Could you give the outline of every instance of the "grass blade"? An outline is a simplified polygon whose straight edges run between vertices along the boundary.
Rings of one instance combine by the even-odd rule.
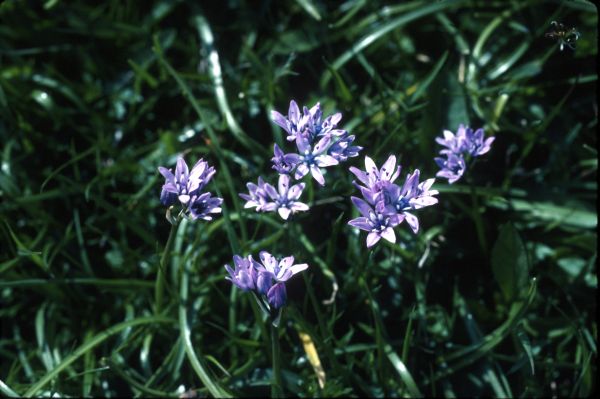
[[[143,325],[160,324],[166,324],[175,323],[174,319],[160,316],[153,316],[149,317],[142,317],[117,324],[96,335],[91,339],[76,349],[72,354],[68,356],[52,370],[45,375],[22,395],[25,397],[33,397],[45,386],[73,363],[88,352],[92,350],[107,339],[127,329]]]

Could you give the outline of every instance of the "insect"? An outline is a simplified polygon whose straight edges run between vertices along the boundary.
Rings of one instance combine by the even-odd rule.
[[[580,33],[574,28],[567,28],[561,22],[552,21],[550,25],[554,28],[545,34],[546,37],[557,40],[561,51],[567,46],[573,50],[575,49],[575,42],[579,39]]]

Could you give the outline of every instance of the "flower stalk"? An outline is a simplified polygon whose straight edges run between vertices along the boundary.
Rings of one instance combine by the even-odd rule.
[[[192,367],[204,385],[214,398],[227,397],[231,397],[231,395],[215,382],[208,373],[201,360],[196,353],[191,341],[191,329],[187,319],[188,285],[189,277],[187,268],[182,264],[180,287],[179,324],[180,333],[183,345],[188,359]]]
[[[270,324],[271,332],[272,356],[272,367],[273,379],[271,387],[271,397],[275,398],[279,398],[283,397],[283,393],[281,373],[280,345],[279,340],[279,334],[278,327],[275,322],[272,321]]]
[[[170,232],[158,266],[155,285],[155,314],[161,314],[164,295],[165,273],[167,267],[171,248],[179,223],[181,219],[181,215],[179,215],[171,224]],[[167,211],[167,215],[169,215],[170,211]]]

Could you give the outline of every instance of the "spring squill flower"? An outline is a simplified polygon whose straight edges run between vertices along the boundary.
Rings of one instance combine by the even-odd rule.
[[[464,125],[460,124],[456,133],[456,135],[449,130],[443,130],[443,137],[436,137],[435,139],[437,143],[445,147],[444,149],[440,150],[440,154],[461,154],[464,150],[465,143],[466,137],[466,130]]]
[[[213,218],[208,214],[221,212],[220,204],[224,201],[220,198],[212,197],[210,193],[201,192],[217,171],[212,167],[209,167],[207,162],[201,159],[196,163],[190,171],[184,159],[180,157],[177,161],[175,173],[168,169],[161,166],[157,169],[165,179],[165,183],[162,187],[160,198],[162,204],[168,207],[175,205],[178,201],[182,206],[182,211],[192,219],[199,219],[210,220]]]
[[[250,255],[246,258],[243,258],[235,254],[233,258],[234,262],[234,270],[229,265],[225,265],[225,268],[230,275],[226,278],[243,291],[254,290],[256,286],[257,273],[256,269],[255,262]]]
[[[450,185],[460,179],[466,170],[467,163],[471,158],[480,156],[490,151],[491,145],[496,137],[489,137],[484,140],[484,130],[480,128],[474,131],[470,128],[460,124],[456,134],[444,129],[443,138],[438,136],[435,140],[446,148],[440,150],[440,154],[446,156],[446,158],[438,157],[434,159],[440,168],[440,170],[435,176],[447,178]]]
[[[403,186],[401,187],[395,184],[387,183],[382,188],[382,200],[375,206],[382,214],[396,214],[408,223],[415,234],[419,229],[419,222],[417,217],[408,211],[421,209],[421,208],[437,204],[438,200],[433,196],[438,194],[438,190],[429,190],[436,179],[429,179],[419,183],[420,170],[416,169],[413,173],[408,175]]]
[[[392,183],[396,180],[400,173],[401,169],[400,164],[396,169],[396,158],[394,155],[390,155],[380,170],[369,156],[365,156],[365,172],[355,167],[350,167],[349,169],[358,179],[365,186],[361,186],[355,182],[353,182],[356,187],[360,189],[363,195],[368,202],[373,204],[377,201],[383,185],[388,183]]]
[[[190,172],[184,158],[178,158],[174,175],[169,169],[162,167],[157,168],[166,180],[162,188],[161,198],[166,196],[172,201],[174,197],[165,195],[171,193],[176,195],[181,204],[187,205],[193,195],[198,193],[210,180],[215,173],[214,167],[208,167],[208,163],[200,159],[194,166]],[[164,203],[164,205],[173,205],[168,203]]]
[[[382,237],[391,243],[395,243],[396,237],[393,228],[404,220],[404,215],[392,214],[386,214],[375,210],[365,201],[356,197],[351,197],[352,201],[359,211],[362,216],[349,221],[348,224],[352,226],[368,232],[366,243],[368,249],[376,244]]]
[[[415,234],[419,231],[419,220],[412,212],[431,205],[437,204],[438,200],[434,196],[438,194],[438,190],[430,190],[436,179],[428,179],[419,183],[420,172],[417,168],[412,174],[408,174],[402,187],[394,183],[400,174],[401,166],[396,166],[396,159],[395,155],[390,155],[380,170],[369,156],[365,157],[365,171],[353,167],[349,169],[364,186],[354,182],[355,186],[359,188],[364,198],[351,197],[352,201],[362,216],[348,222],[348,224],[368,232],[367,239],[367,247],[372,247],[382,238],[393,243],[397,240],[393,229],[405,220]]]
[[[273,168],[280,174],[290,174],[294,169],[300,161],[298,154],[292,153],[284,154],[284,153],[277,144],[274,144],[274,157],[272,158]]]
[[[460,179],[463,175],[466,169],[466,164],[461,154],[457,155],[452,153],[447,153],[445,158],[437,157],[433,159],[441,169],[436,174],[436,176],[448,179],[448,183],[451,184],[455,182]]]
[[[258,293],[266,296],[270,305],[277,309],[281,307],[286,303],[287,295],[285,286],[285,282],[294,275],[309,268],[307,264],[294,264],[294,256],[284,257],[279,261],[269,253],[265,251],[261,251],[259,255],[262,265],[258,269],[258,276],[256,282],[256,288]]]
[[[288,133],[287,140],[294,141],[298,133],[304,133],[311,141],[318,137],[329,135],[340,136],[346,132],[340,129],[336,129],[337,125],[342,118],[342,114],[338,113],[329,116],[322,120],[322,111],[319,103],[315,104],[312,108],[303,107],[302,114],[295,100],[291,100],[287,118],[275,110],[271,111],[271,119]]]
[[[363,148],[359,146],[351,146],[356,136],[345,133],[334,143],[330,146],[327,153],[340,162],[345,162],[348,158],[358,156],[358,154]]]
[[[261,298],[265,298],[267,303],[274,309],[278,309],[285,305],[287,301],[287,294],[285,283],[296,274],[308,269],[308,265],[304,263],[300,264],[294,264],[294,256],[288,256],[278,260],[269,253],[265,251],[260,251],[259,256],[262,263],[256,262],[249,254],[246,259],[236,255],[233,257],[234,261],[234,270],[228,265],[224,265],[229,275],[225,278],[244,291],[253,291]]]
[[[249,190],[249,194],[240,193],[239,196],[247,201],[244,206],[246,208],[255,208],[257,212],[272,212],[277,211],[280,216],[286,221],[291,214],[298,212],[305,211],[309,209],[308,205],[299,201],[298,200],[305,186],[304,182],[290,186],[290,177],[284,174],[280,174],[278,182],[278,188],[276,189],[271,184],[265,183],[260,176],[258,180],[258,185],[251,183],[246,184]]]
[[[484,140],[485,135],[484,130],[480,128],[474,131],[470,128],[466,128],[466,137],[463,146],[463,150],[471,156],[473,157],[482,155],[490,151],[491,145],[495,139],[495,137],[489,137]]]
[[[298,134],[296,137],[296,144],[299,151],[299,162],[294,175],[295,179],[299,179],[305,176],[309,171],[314,179],[322,186],[326,183],[320,168],[335,165],[339,163],[334,157],[327,155],[326,151],[331,141],[331,136],[325,136],[320,139],[314,147],[310,143],[307,138],[302,134]]]
[[[265,184],[265,191],[272,201],[264,205],[262,209],[265,211],[277,211],[284,220],[288,219],[290,215],[296,212],[309,210],[308,205],[299,201],[298,200],[306,184],[302,183],[290,186],[290,177],[287,175],[280,175],[278,182],[278,191],[271,184]]]
[[[190,209],[190,219],[202,219],[208,221],[212,220],[213,217],[209,214],[221,213],[222,209],[221,206],[223,199],[216,197],[212,197],[210,193],[203,193],[200,195],[191,197],[189,209]]]
[[[336,136],[340,136],[344,134],[346,130],[336,129],[337,125],[342,118],[342,114],[338,113],[328,116],[322,122],[322,111],[320,107],[320,103],[316,103],[310,110],[306,107],[303,108],[303,115],[300,122],[299,131],[305,133],[311,140],[328,135]],[[288,137],[288,140],[292,141],[296,137]]]
[[[290,140],[295,140],[295,135],[298,133],[300,120],[302,116],[299,108],[297,104],[294,100],[291,99],[287,118],[278,112],[274,110],[271,111],[271,117],[272,121],[284,129],[288,133],[288,137],[294,137]]]
[[[263,177],[258,177],[258,185],[250,182],[246,185],[249,191],[249,194],[242,193],[238,194],[241,198],[247,201],[244,206],[244,208],[254,208],[258,211],[263,211],[263,207],[269,202],[267,194],[265,190],[265,186],[266,184],[262,178]]]
[[[357,156],[362,147],[351,145],[355,138],[346,131],[336,128],[342,117],[341,113],[336,113],[324,118],[319,102],[310,109],[304,106],[301,113],[296,101],[291,100],[287,118],[275,110],[271,112],[271,119],[288,133],[287,140],[296,142],[297,153],[284,153],[282,149],[275,145],[274,150],[273,167],[278,173],[293,175],[295,179],[301,179],[310,172],[313,178],[321,185],[325,184],[322,169],[345,161],[351,157]]]

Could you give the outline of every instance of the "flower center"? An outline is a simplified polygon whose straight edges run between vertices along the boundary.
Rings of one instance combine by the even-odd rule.
[[[310,150],[306,150],[304,155],[303,158],[305,163],[309,166],[314,164],[314,158],[315,158],[313,154],[308,151]]]
[[[408,199],[403,197],[401,197],[396,201],[395,206],[396,210],[399,211],[406,209],[408,207],[409,203]]]

